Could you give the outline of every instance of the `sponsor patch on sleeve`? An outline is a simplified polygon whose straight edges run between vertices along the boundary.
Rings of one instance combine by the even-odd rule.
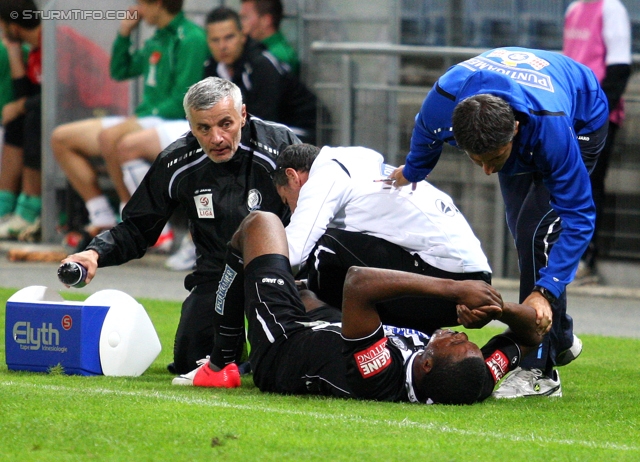
[[[491,373],[496,383],[509,371],[509,361],[507,357],[504,353],[497,349],[492,355],[484,360]]]
[[[367,348],[354,354],[354,359],[363,378],[369,378],[381,372],[389,366],[391,365],[392,361],[387,345],[387,338],[385,337]]]

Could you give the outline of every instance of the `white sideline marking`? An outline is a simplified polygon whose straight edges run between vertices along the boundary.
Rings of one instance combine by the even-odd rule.
[[[426,423],[410,421],[406,418],[400,421],[369,419],[353,416],[338,415],[299,411],[290,409],[276,409],[259,406],[241,405],[205,399],[180,396],[158,392],[138,391],[128,391],[100,388],[90,389],[48,385],[38,385],[12,381],[0,382],[0,386],[43,389],[49,391],[91,395],[109,395],[153,398],[200,406],[205,406],[291,415],[307,416],[316,419],[347,421],[375,426],[384,425],[392,427],[408,427],[455,434],[498,439],[519,442],[552,443],[598,449],[611,449],[625,451],[639,451],[640,447],[613,443],[597,443],[590,441],[556,439],[532,435],[518,435],[458,429],[435,423]]]

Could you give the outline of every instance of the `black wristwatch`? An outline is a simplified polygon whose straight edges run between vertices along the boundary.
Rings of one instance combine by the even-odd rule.
[[[542,294],[543,297],[551,304],[555,303],[557,301],[557,297],[554,296],[547,288],[537,285],[533,287],[533,291],[536,291]]]

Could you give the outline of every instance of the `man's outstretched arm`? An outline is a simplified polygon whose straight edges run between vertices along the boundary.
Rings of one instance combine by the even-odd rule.
[[[495,289],[485,282],[475,280],[459,281],[431,277],[398,271],[375,268],[351,267],[348,272],[345,280],[342,310],[342,335],[347,338],[361,338],[368,335],[377,329],[380,323],[380,319],[375,306],[378,302],[402,296],[426,296],[446,299],[472,308],[492,306],[499,310],[503,304],[500,294]],[[417,305],[416,309],[429,309]]]

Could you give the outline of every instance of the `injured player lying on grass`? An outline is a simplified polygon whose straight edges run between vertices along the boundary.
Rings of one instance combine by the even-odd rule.
[[[242,383],[237,365],[240,348],[244,341],[244,315],[248,321],[248,338],[251,348],[249,360],[255,385],[262,391],[289,394],[315,394],[387,401],[406,401],[423,403],[468,404],[481,401],[490,396],[496,383],[506,374],[518,366],[521,357],[536,348],[544,333],[536,323],[536,313],[531,307],[503,302],[499,293],[485,282],[472,280],[456,281],[376,268],[351,267],[345,282],[342,311],[325,305],[308,291],[299,291],[290,269],[286,236],[283,226],[275,215],[253,211],[242,223],[230,242],[226,258],[225,272],[218,292],[215,347],[209,360],[190,373],[175,378],[173,384],[209,387],[238,387]],[[402,296],[416,296],[416,310],[429,310],[428,306],[420,305],[420,297],[440,297],[457,302],[458,321],[467,328],[481,327],[497,318],[509,326],[505,332],[494,337],[482,348],[469,341],[466,334],[446,329],[436,331],[430,336],[414,330],[410,326],[392,327],[377,312],[375,303]]]

